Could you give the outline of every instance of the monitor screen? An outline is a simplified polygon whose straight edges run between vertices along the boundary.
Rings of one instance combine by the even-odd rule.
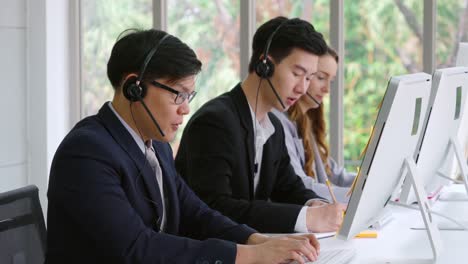
[[[429,100],[431,84],[431,76],[424,73],[413,74],[391,77],[388,86],[364,155],[358,175],[355,182],[341,228],[338,232],[337,237],[343,239],[349,239],[370,226],[381,213],[396,188],[400,185],[403,165],[406,158],[412,159],[422,130],[422,122]]]

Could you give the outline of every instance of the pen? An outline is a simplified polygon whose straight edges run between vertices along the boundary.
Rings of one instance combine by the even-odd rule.
[[[337,200],[335,196],[331,187],[331,185],[328,179],[326,180],[326,184],[328,188],[333,201],[333,203],[335,203],[336,205],[337,201]]]
[[[357,181],[357,179],[359,176],[360,171],[360,167],[357,167],[357,174],[354,178],[350,188],[347,193],[346,196],[349,197],[354,189]]]

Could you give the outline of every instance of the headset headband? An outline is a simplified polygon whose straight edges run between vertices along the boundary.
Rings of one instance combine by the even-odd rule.
[[[281,23],[272,33],[269,37],[266,44],[264,52],[263,62],[266,63],[266,61],[269,49],[272,42],[274,36],[279,29],[290,20],[288,19],[287,19]]]
[[[165,39],[171,35],[167,34],[166,35],[162,37],[156,45],[149,51],[147,56],[146,56],[139,73],[137,82],[136,83],[138,86],[142,80],[147,67],[152,58],[154,54]]]

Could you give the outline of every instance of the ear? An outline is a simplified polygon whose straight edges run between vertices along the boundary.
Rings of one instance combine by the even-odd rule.
[[[274,64],[276,64],[276,63],[272,56],[268,55],[267,54],[267,59]]]
[[[267,56],[267,61],[271,61],[270,62],[275,65],[276,63],[272,56],[268,55]],[[264,54],[262,53],[259,58],[259,61],[263,61],[264,57]]]
[[[259,60],[263,60],[264,56],[264,53],[262,52],[259,57]],[[268,60],[273,61],[273,58],[268,54],[267,56]]]
[[[127,81],[128,80],[131,78],[138,78],[138,75],[135,73],[130,73],[126,75],[125,74],[121,82],[120,86],[121,90],[123,86]]]

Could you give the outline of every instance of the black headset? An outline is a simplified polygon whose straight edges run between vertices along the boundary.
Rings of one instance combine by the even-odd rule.
[[[266,79],[272,77],[274,72],[274,65],[272,61],[268,58],[268,53],[274,36],[279,29],[289,21],[289,19],[287,19],[281,23],[271,34],[267,40],[264,51],[263,56],[263,58],[260,58],[255,67],[255,71],[258,76]]]
[[[150,50],[146,56],[144,61],[140,69],[138,76],[131,77],[126,80],[122,87],[125,98],[132,102],[142,101],[145,96],[147,92],[146,86],[141,83],[144,77],[144,74],[149,63],[153,57],[157,50],[165,39],[171,35],[167,34],[162,37],[154,47]]]
[[[143,100],[146,95],[147,91],[147,87],[142,84],[143,77],[147,67],[149,63],[153,57],[159,47],[166,38],[170,36],[168,33],[161,38],[158,42],[147,54],[139,72],[138,76],[131,77],[126,80],[122,87],[122,91],[125,98],[131,102],[135,102],[139,101],[143,106],[145,110],[150,117],[152,121],[162,136],[164,137],[165,135],[161,128]]]

